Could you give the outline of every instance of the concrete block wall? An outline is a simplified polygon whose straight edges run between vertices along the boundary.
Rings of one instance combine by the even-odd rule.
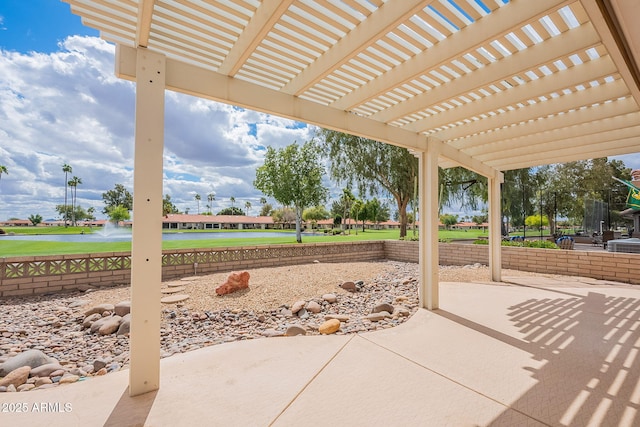
[[[325,243],[298,245],[282,245],[164,251],[163,280],[169,280],[188,276],[229,271],[310,263],[317,261],[324,263],[370,261],[385,259],[406,262],[418,263],[419,242],[407,241],[366,241],[345,243]],[[130,253],[103,253],[97,254],[33,257],[0,258],[0,298],[5,297],[55,293],[79,289],[84,286],[104,287],[130,284]],[[511,247],[502,247],[502,268],[551,274],[580,276],[636,284],[640,284],[640,254],[615,253],[600,251],[558,250]],[[441,265],[488,264],[488,246],[456,243],[439,243],[439,259]]]
[[[326,263],[368,261],[384,259],[384,242],[380,241],[362,242],[279,245],[263,246],[164,251],[162,273],[163,280],[167,280],[200,274],[297,264],[311,263],[317,261]],[[130,252],[54,256],[0,258],[0,297],[23,296],[71,291],[87,286],[98,288],[130,284]]]
[[[602,251],[559,250],[515,247],[504,246],[502,250],[502,268],[548,274],[588,277],[603,280],[608,280],[633,284],[640,284],[640,254],[624,253],[617,253]],[[439,261],[441,265],[465,265],[477,263],[488,265],[489,249],[487,245],[462,244],[458,243],[439,243]],[[418,242],[386,241],[385,246],[385,259],[409,262],[418,262]]]

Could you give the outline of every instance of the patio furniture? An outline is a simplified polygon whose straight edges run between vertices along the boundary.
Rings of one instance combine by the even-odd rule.
[[[574,248],[575,243],[573,238],[569,236],[564,236],[559,238],[556,242],[556,243],[560,248],[561,249],[569,250],[573,250]]]

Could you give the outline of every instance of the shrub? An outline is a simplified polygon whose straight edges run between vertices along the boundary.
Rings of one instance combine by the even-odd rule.
[[[501,244],[502,246],[521,247],[539,248],[550,249],[560,249],[555,243],[545,240],[535,240],[520,242],[522,241],[513,241],[509,240],[507,241],[502,241]],[[488,239],[478,239],[473,242],[473,244],[488,245]]]

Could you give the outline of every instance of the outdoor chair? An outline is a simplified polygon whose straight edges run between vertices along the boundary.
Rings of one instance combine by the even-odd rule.
[[[568,236],[563,236],[556,241],[556,244],[561,248],[559,249],[569,250],[573,250],[574,248],[574,243],[575,245],[574,239]]]

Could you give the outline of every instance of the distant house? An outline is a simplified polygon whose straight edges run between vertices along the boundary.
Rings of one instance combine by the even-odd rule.
[[[168,214],[163,219],[163,229],[190,230],[213,230],[217,229],[222,230],[226,229],[230,230],[255,229],[271,229],[275,228],[273,219],[269,216],[258,216],[254,217],[241,215],[209,215],[175,214]]]
[[[27,220],[13,219],[14,220],[9,220],[2,222],[0,222],[0,226],[7,227],[14,227],[18,226],[22,227],[26,226],[30,226],[32,225],[31,221]]]

